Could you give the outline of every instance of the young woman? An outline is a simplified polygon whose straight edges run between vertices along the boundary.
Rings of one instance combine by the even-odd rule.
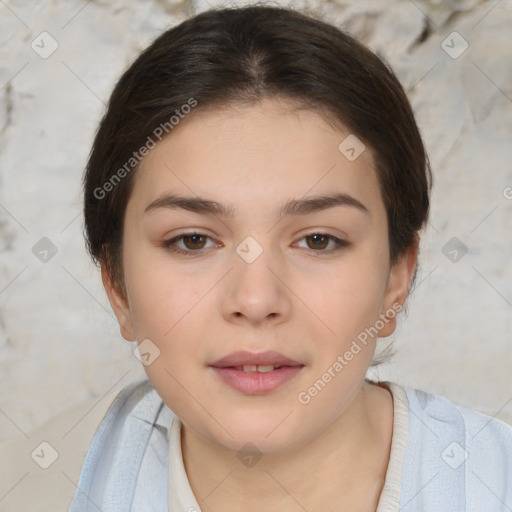
[[[59,496],[51,510],[88,511],[341,511],[499,511],[512,509],[512,427],[503,422],[453,403],[446,398],[389,382],[374,382],[366,378],[379,339],[391,335],[414,279],[420,233],[427,220],[431,179],[427,156],[408,100],[395,75],[382,60],[344,32],[313,15],[277,7],[255,6],[206,11],[165,32],[139,56],[117,83],[95,139],[84,178],[85,224],[88,250],[99,265],[105,289],[125,339],[138,342],[138,353],[148,378],[132,384],[90,414],[81,441],[60,455],[75,468],[54,472]]]

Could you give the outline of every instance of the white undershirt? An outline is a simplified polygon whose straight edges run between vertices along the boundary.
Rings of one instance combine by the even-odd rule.
[[[393,397],[393,407],[394,411],[391,450],[385,481],[376,512],[398,512],[401,492],[401,479],[409,426],[409,406],[407,397],[404,388],[396,383],[386,381],[375,383],[389,390]],[[168,510],[174,512],[202,512],[192,491],[184,466],[181,448],[181,433],[182,423],[177,416],[174,416],[171,426],[169,438]]]

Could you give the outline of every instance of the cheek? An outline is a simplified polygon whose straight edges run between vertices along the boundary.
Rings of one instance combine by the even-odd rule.
[[[127,292],[130,299],[130,309],[132,322],[137,340],[150,339],[159,349],[169,368],[176,366],[175,361],[187,361],[199,354],[196,340],[204,339],[204,329],[199,319],[207,319],[211,314],[212,303],[208,299],[208,291],[216,281],[200,273],[184,273],[171,265],[164,258],[156,257],[154,248],[146,251],[140,247],[135,251],[127,242],[124,262]]]
[[[363,330],[377,320],[381,310],[385,295],[388,273],[385,259],[380,261],[377,253],[372,254],[369,250],[367,254],[360,252],[347,254],[343,261],[329,272],[310,276],[303,281],[303,287],[296,293],[300,296],[306,298],[306,302],[311,310],[322,322],[318,322],[325,334],[344,343],[356,336]]]
[[[127,289],[130,300],[131,313],[138,336],[151,337],[158,339],[168,338],[181,324],[185,324],[204,294],[204,285],[198,279],[180,275],[171,268],[160,268],[156,264],[144,265],[143,258],[139,258],[133,265],[127,267],[127,273],[131,275],[127,281]]]
[[[199,396],[202,391],[197,376],[198,365],[202,364],[201,340],[205,340],[204,324],[197,319],[208,318],[206,308],[211,307],[205,296],[210,286],[205,286],[205,278],[184,276],[167,266],[163,268],[153,260],[150,265],[143,252],[139,251],[126,258],[127,289],[130,299],[130,310],[136,338],[139,342],[148,339],[155,345],[150,345],[158,355],[151,364],[144,365],[144,370],[159,394],[166,399],[166,403],[171,404],[178,409],[187,402],[189,392],[194,396]],[[184,387],[188,393],[183,394]]]

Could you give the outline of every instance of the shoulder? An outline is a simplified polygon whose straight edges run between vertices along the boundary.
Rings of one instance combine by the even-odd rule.
[[[56,512],[67,509],[76,491],[76,485],[79,479],[83,462],[90,444],[99,426],[114,402],[126,394],[133,394],[134,386],[140,389],[142,383],[133,383],[124,388],[97,398],[87,400],[65,410],[26,434],[22,434],[0,444],[0,512],[19,510],[44,511],[52,510]]]
[[[481,444],[480,439],[485,440],[487,446],[492,442],[497,442],[501,447],[503,443],[511,449],[512,433],[512,418],[501,411],[493,415],[461,405],[442,395],[414,388],[402,386],[407,396],[411,413],[432,425],[444,426],[450,431],[456,429],[464,433],[467,447]]]
[[[450,510],[450,500],[453,504],[453,511],[462,505],[469,512],[483,507],[501,511],[504,503],[512,504],[512,484],[509,476],[512,471],[512,425],[506,422],[507,416],[501,414],[501,419],[461,405],[441,395],[410,387],[402,386],[407,397],[409,408],[409,425],[406,456],[404,461],[403,482],[404,486],[412,496],[422,488],[420,495],[424,495],[425,503],[419,498],[418,505],[427,506],[425,502],[431,502]],[[445,500],[449,488],[450,498]]]

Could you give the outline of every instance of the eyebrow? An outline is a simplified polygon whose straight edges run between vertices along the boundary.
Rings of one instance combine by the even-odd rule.
[[[344,206],[353,207],[369,215],[369,209],[355,198],[345,193],[336,193],[331,195],[322,195],[314,196],[303,199],[293,199],[289,200],[282,205],[279,211],[281,217],[290,216],[306,215],[339,206]],[[184,209],[199,214],[207,214],[230,218],[235,217],[236,209],[232,205],[220,203],[216,201],[199,197],[187,197],[174,194],[168,194],[153,201],[145,208],[144,213],[162,208],[167,209]]]

